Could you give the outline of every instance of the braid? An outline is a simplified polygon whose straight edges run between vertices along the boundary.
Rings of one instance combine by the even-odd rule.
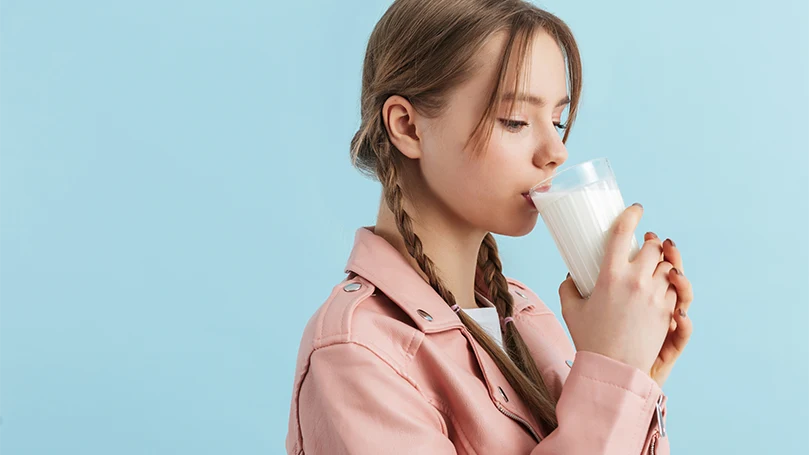
[[[504,317],[512,315],[513,309],[513,300],[508,291],[507,281],[502,273],[502,265],[498,253],[496,242],[492,234],[487,233],[479,250],[478,259],[478,265],[480,269],[482,278],[489,291],[489,297],[498,309],[498,312]]]
[[[378,157],[379,163],[379,176],[383,186],[385,199],[396,220],[397,226],[404,240],[408,252],[417,262],[422,271],[426,274],[430,284],[447,303],[451,306],[456,304],[455,297],[446,287],[438,275],[435,264],[423,251],[423,245],[420,239],[413,230],[411,217],[407,214],[404,208],[404,199],[401,187],[398,182],[398,168],[392,163],[393,159],[390,153],[380,153]]]
[[[512,296],[508,291],[508,283],[502,271],[502,267],[495,239],[491,233],[487,233],[481,245],[478,256],[478,264],[482,278],[489,291],[489,295],[501,318],[513,316],[514,305]],[[506,351],[514,363],[525,376],[541,400],[555,404],[555,400],[550,394],[543,378],[524,340],[513,323],[506,323],[503,327],[504,332],[503,343]],[[548,428],[555,428],[558,423],[555,413],[540,413],[539,418]],[[539,407],[539,409],[547,409],[547,407]]]

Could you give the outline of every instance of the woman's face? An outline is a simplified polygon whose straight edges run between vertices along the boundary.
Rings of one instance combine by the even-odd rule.
[[[394,143],[405,155],[415,159],[407,160],[410,168],[415,167],[418,181],[411,190],[421,215],[426,210],[457,227],[472,232],[483,231],[512,236],[521,236],[530,232],[537,223],[538,213],[526,195],[531,187],[552,174],[568,157],[557,125],[568,100],[564,57],[558,45],[544,30],[535,36],[529,56],[531,72],[523,78],[526,94],[533,98],[517,101],[512,116],[507,116],[508,102],[496,108],[496,121],[492,134],[481,155],[474,157],[472,141],[464,148],[485,108],[496,81],[496,66],[506,40],[505,34],[496,35],[481,49],[478,73],[452,92],[446,109],[439,118],[431,118],[415,115],[414,126],[418,141]],[[513,87],[514,69],[510,68],[503,90],[509,91]]]

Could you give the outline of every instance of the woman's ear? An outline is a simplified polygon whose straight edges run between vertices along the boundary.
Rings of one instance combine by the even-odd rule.
[[[417,127],[416,122],[418,114],[410,102],[404,97],[397,95],[393,95],[386,100],[382,108],[382,117],[390,139],[392,143],[402,154],[411,159],[420,159],[422,155],[422,142],[420,137],[421,131]]]

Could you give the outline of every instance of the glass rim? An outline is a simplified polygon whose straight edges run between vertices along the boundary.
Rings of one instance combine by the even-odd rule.
[[[599,157],[597,158],[593,158],[567,167],[554,173],[548,177],[531,187],[528,193],[531,194],[537,192],[537,188],[546,183],[556,178],[570,170],[575,169],[579,169],[585,166],[590,166],[597,162],[603,162],[610,163],[606,157]]]

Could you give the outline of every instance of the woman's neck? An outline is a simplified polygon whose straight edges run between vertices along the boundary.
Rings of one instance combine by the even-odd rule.
[[[454,296],[458,305],[465,309],[478,308],[474,292],[478,253],[486,232],[476,232],[463,228],[449,220],[438,211],[420,206],[421,219],[416,219],[414,210],[410,209],[405,205],[405,211],[412,217],[412,229],[422,242],[423,251],[435,264],[439,277],[447,288]],[[392,245],[422,277],[426,282],[430,282],[415,260],[407,251],[404,240],[399,232],[394,216],[383,199],[380,205],[374,232]],[[428,219],[434,221],[428,225],[423,221]]]

